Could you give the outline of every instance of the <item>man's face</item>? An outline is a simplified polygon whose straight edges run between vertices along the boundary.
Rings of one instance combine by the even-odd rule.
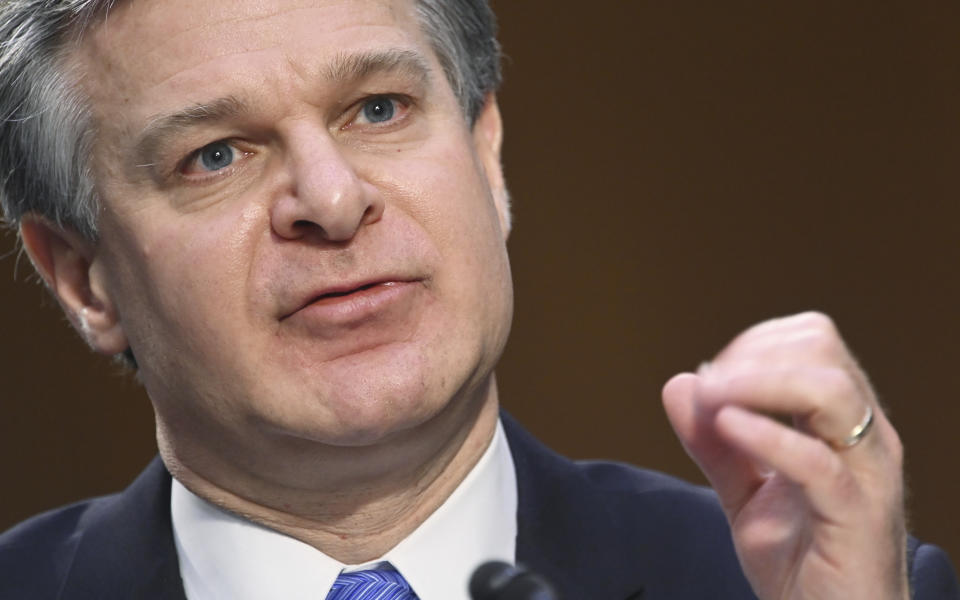
[[[339,445],[371,444],[429,420],[449,404],[480,394],[508,334],[512,297],[505,247],[506,211],[498,160],[499,119],[492,108],[471,131],[415,18],[411,0],[207,0],[140,0],[121,4],[83,40],[73,59],[91,102],[98,131],[93,158],[95,177],[104,207],[90,284],[112,302],[161,421],[181,435],[215,445],[248,434],[275,434]]]

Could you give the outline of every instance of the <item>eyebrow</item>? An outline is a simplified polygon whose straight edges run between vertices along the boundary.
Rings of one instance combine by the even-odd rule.
[[[238,97],[230,95],[205,103],[198,103],[178,111],[154,117],[142,131],[135,146],[135,154],[138,166],[145,167],[152,166],[158,150],[170,139],[190,129],[204,125],[211,125],[237,117],[249,111],[248,105]],[[402,49],[390,49],[379,51],[367,51],[348,54],[344,53],[336,55],[320,72],[320,78],[335,85],[363,79],[379,73],[395,73],[408,78],[422,86],[429,85],[431,69],[427,60],[418,52]]]
[[[168,140],[189,129],[204,124],[210,125],[235,117],[247,111],[246,104],[235,96],[227,96],[208,103],[199,103],[181,110],[153,118],[140,135],[135,147],[135,154],[138,167],[152,167],[158,149]]]

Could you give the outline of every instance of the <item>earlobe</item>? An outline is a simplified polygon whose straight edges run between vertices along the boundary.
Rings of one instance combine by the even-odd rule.
[[[487,95],[485,103],[475,122],[473,133],[476,147],[489,183],[500,219],[502,230],[505,238],[509,235],[511,224],[511,212],[509,196],[503,173],[501,158],[501,151],[503,136],[503,124],[495,94],[491,93]]]
[[[96,245],[73,231],[53,224],[41,217],[30,215],[24,217],[20,225],[20,236],[26,251],[38,273],[58,301],[71,323],[94,350],[110,355],[122,352],[127,349],[127,341],[119,321],[115,306],[107,290],[103,276],[101,265],[96,260]]]

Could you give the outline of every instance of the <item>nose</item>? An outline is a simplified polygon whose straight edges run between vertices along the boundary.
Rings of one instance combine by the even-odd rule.
[[[383,198],[376,187],[359,177],[355,168],[327,132],[314,131],[291,137],[286,161],[291,181],[273,204],[271,212],[272,227],[276,234],[290,240],[316,235],[330,242],[345,242],[353,238],[363,226],[380,221],[384,208]]]

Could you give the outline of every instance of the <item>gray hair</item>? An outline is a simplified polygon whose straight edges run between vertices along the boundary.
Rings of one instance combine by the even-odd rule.
[[[87,102],[64,67],[63,55],[71,40],[79,38],[94,20],[104,15],[117,0],[0,0],[0,202],[7,224],[16,228],[25,214],[35,213],[62,227],[71,228],[89,240],[96,240],[99,204],[89,164],[94,133]],[[487,0],[416,0],[416,10],[421,26],[439,60],[468,122],[472,125],[489,94],[500,85],[500,49],[496,37],[496,22]]]

